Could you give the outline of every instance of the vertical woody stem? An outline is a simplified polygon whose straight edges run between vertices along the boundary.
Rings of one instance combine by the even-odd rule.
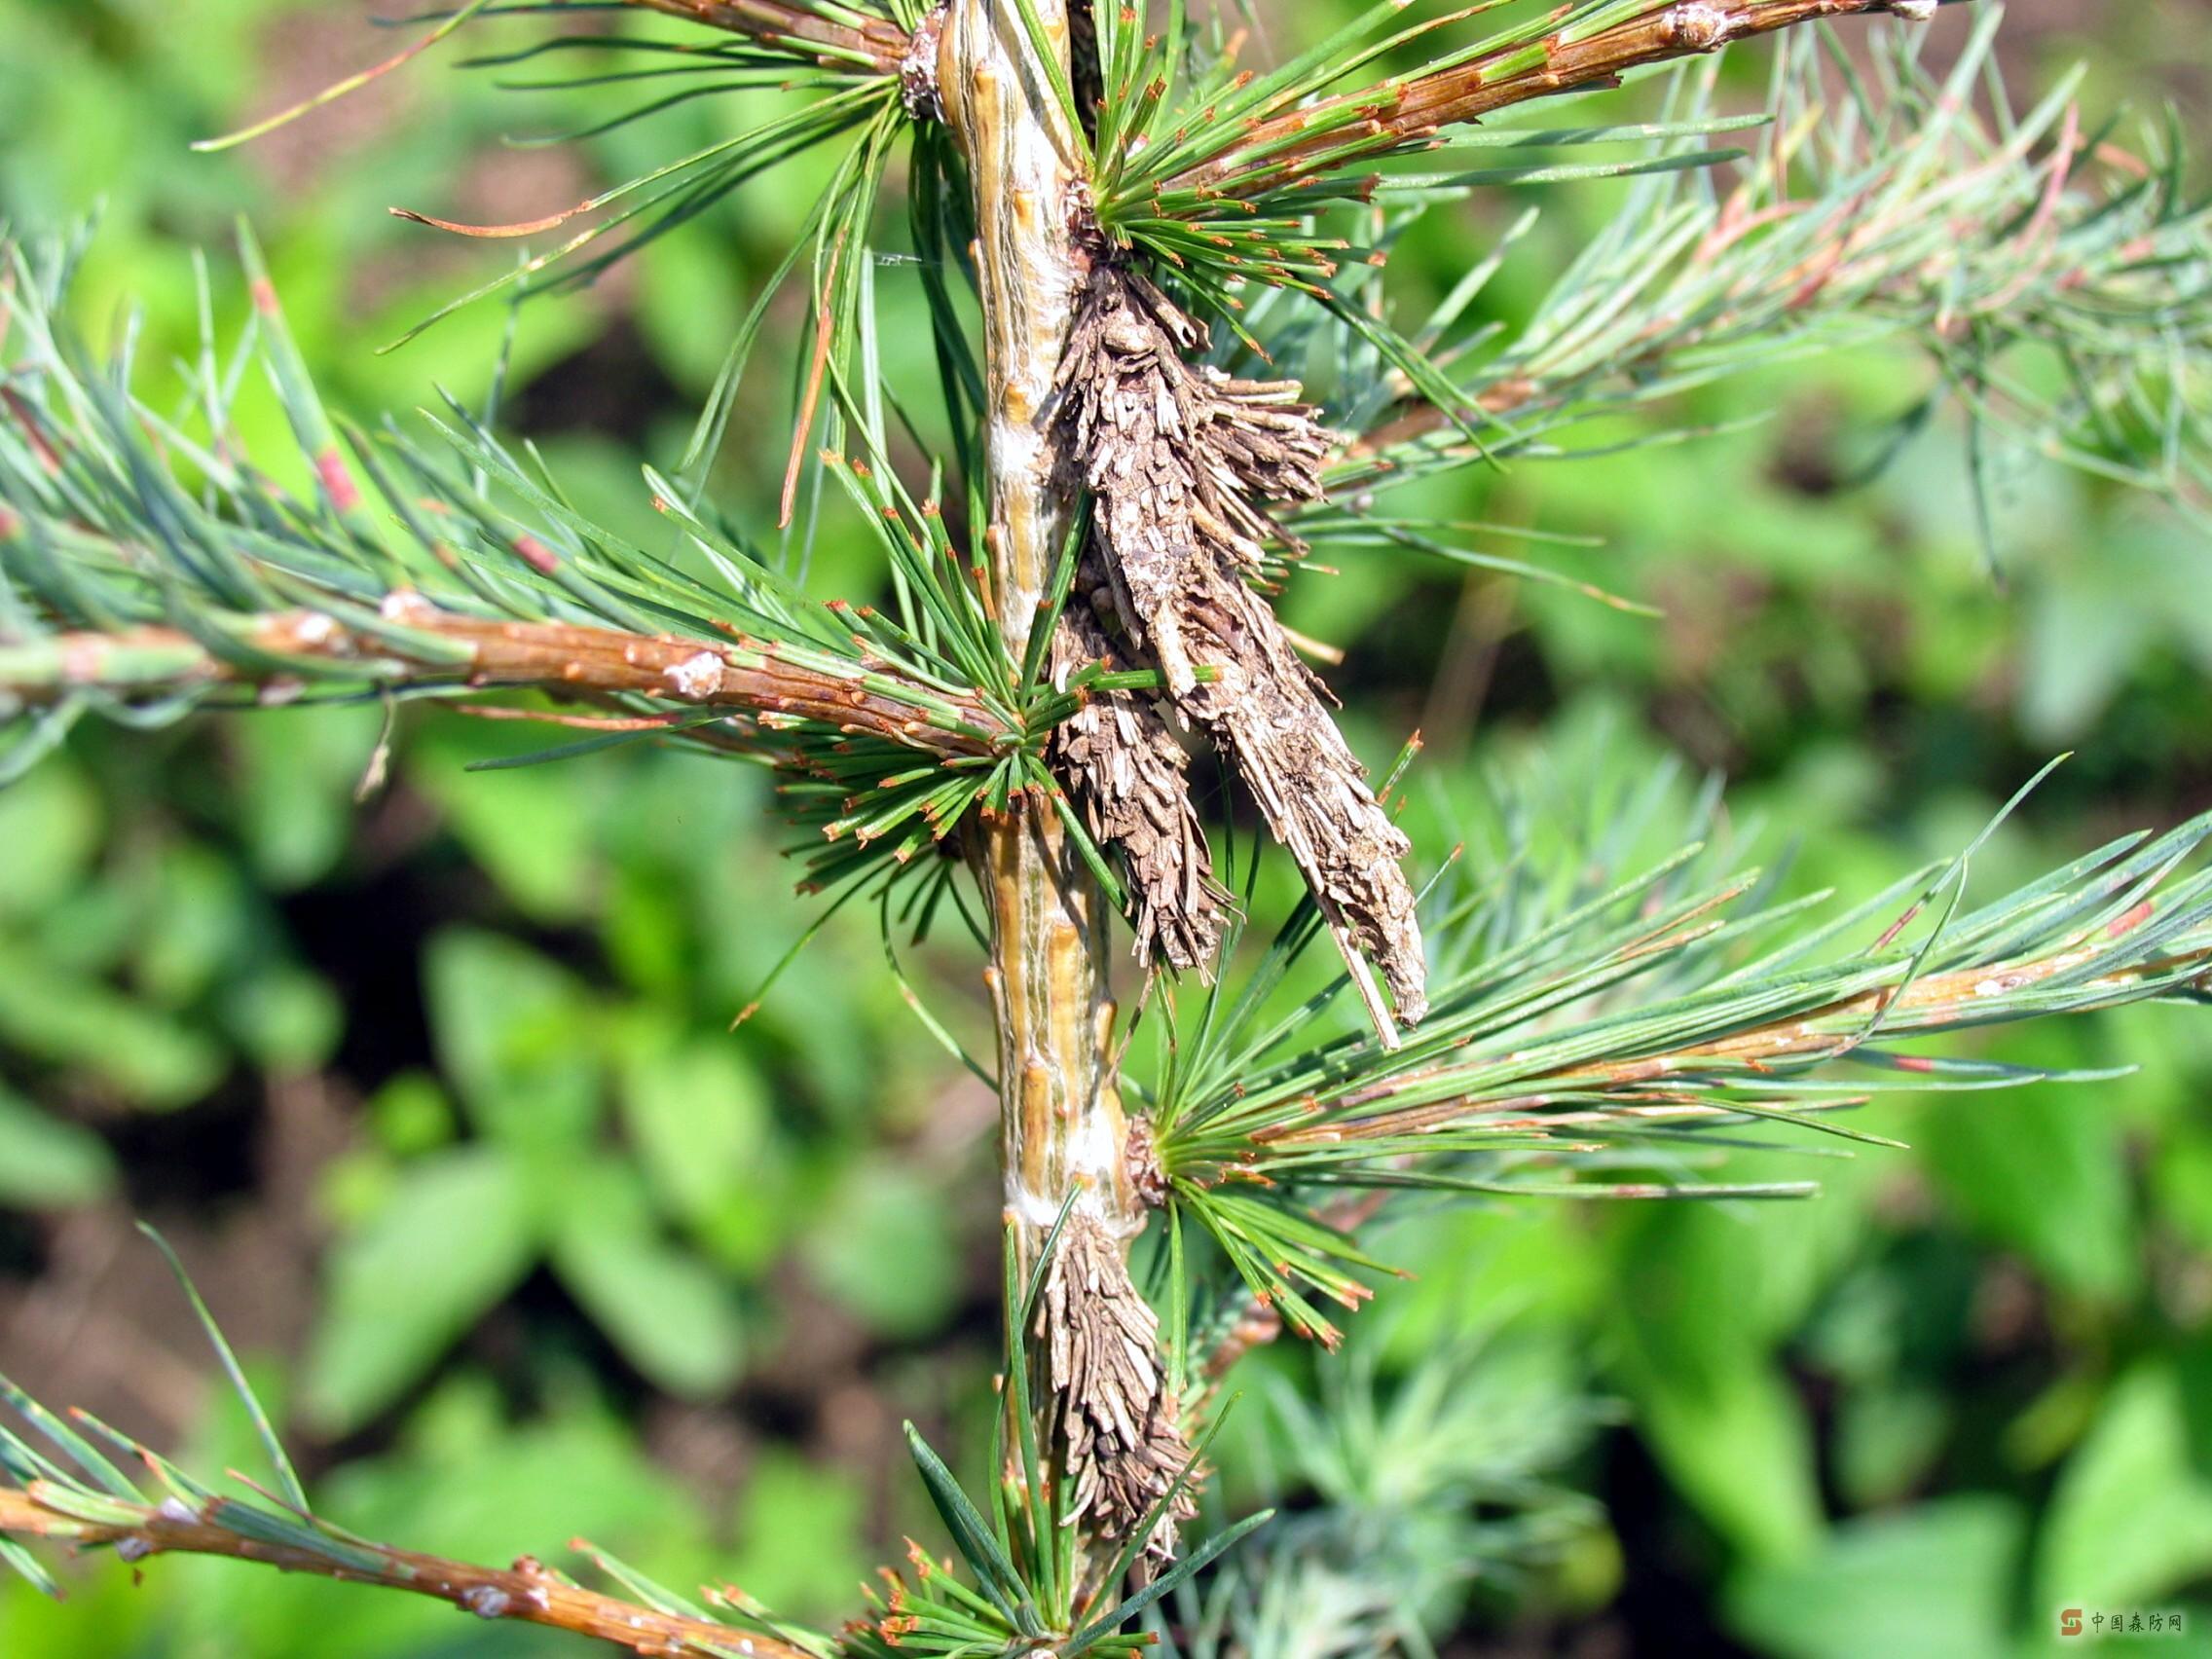
[[[1067,533],[1069,511],[1047,408],[1071,322],[1081,266],[1068,224],[1076,184],[1075,146],[1017,12],[1008,0],[950,0],[940,47],[940,95],[972,172],[977,233],[975,248],[985,335],[991,552],[995,601],[1013,657],[1020,659]],[[996,1007],[1002,1082],[1002,1148],[1007,1205],[1022,1221],[1022,1255],[1028,1261],[1073,1187],[1083,1188],[1077,1203],[1123,1237],[1142,1219],[1122,1168],[1125,1132],[1107,1045],[1114,1011],[1104,981],[1109,904],[1047,803],[1026,800],[983,832],[977,859],[993,925],[990,986]],[[1065,0],[1035,0],[1047,38],[1065,61],[1067,30]]]
[[[1190,1458],[1158,1361],[1155,1315],[1130,1280],[1125,1257],[1145,1212],[1125,1170],[1127,1133],[1113,1066],[1106,955],[1111,907],[1048,801],[1024,798],[979,831],[975,855],[991,918],[990,986],[998,1022],[1005,1197],[1026,1276],[1064,1205],[1067,1227],[1047,1269],[1032,1357],[1037,1441],[1068,1483],[1079,1607],[1110,1588],[1094,1577],[1142,1526],[1149,1560],[1170,1557],[1193,1503],[1174,1484]],[[1077,146],[1014,0],[948,0],[940,50],[939,99],[970,165],[977,233],[975,249],[985,339],[985,410],[993,598],[1014,659],[1021,660],[1070,527],[1072,465],[1062,464],[1051,403],[1086,267],[1069,225],[1078,191]],[[1025,0],[1046,51],[1068,62],[1067,0]]]
[[[1154,1316],[1129,1279],[1125,1254],[1145,1213],[1124,1168],[1127,1135],[1110,1051],[1114,1012],[1105,976],[1111,906],[1046,800],[1020,799],[1004,819],[981,826],[975,855],[991,920],[990,986],[998,1022],[1005,1198],[1025,1278],[1064,1204],[1069,1219],[1047,1276],[1033,1356],[1038,1443],[1070,1483],[1080,1603],[1108,1588],[1091,1577],[1166,1495],[1187,1456],[1156,1364]],[[1068,533],[1071,506],[1051,406],[1084,269],[1068,221],[1078,187],[1076,145],[1013,0],[949,0],[940,43],[939,96],[972,172],[977,234],[974,251],[983,316],[993,598],[1014,657],[1020,661]],[[1046,48],[1067,62],[1067,0],[1030,0]],[[1175,1548],[1174,1522],[1191,1513],[1186,1497],[1148,1534],[1147,1553],[1163,1557]]]

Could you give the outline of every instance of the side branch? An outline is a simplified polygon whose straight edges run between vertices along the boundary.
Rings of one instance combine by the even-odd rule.
[[[87,690],[138,698],[231,685],[255,688],[269,702],[297,694],[308,679],[341,679],[381,686],[534,687],[556,693],[635,694],[689,708],[727,709],[770,732],[808,722],[945,756],[986,756],[1014,735],[976,698],[904,680],[885,665],[795,659],[790,646],[740,638],[728,645],[565,623],[491,620],[446,612],[410,594],[394,594],[383,606],[384,627],[350,627],[316,609],[210,618],[230,640],[225,651],[181,629],[158,626],[63,633],[0,645],[0,700],[48,704]]]
[[[888,18],[859,16],[839,9],[844,21],[793,0],[627,0],[628,4],[747,37],[763,45],[805,52],[813,48],[834,52],[840,60],[860,58],[884,74],[897,74],[910,47],[909,34]]]
[[[527,1556],[503,1570],[348,1538],[328,1551],[260,1539],[222,1524],[225,1513],[262,1513],[217,1498],[197,1509],[173,1497],[158,1507],[102,1499],[118,1519],[91,1523],[67,1512],[78,1503],[59,1492],[41,1493],[47,1483],[33,1482],[25,1491],[0,1489],[0,1536],[39,1538],[78,1546],[112,1546],[123,1560],[135,1564],[155,1555],[189,1555],[232,1559],[347,1582],[399,1590],[439,1600],[487,1621],[509,1620],[554,1628],[664,1659],[817,1659],[805,1649],[775,1638],[622,1601],[588,1589]]]
[[[1629,1124],[1740,1117],[1743,1102],[1727,1096],[1705,1098],[1691,1091],[1697,1085],[1737,1083],[1755,1088],[1760,1079],[1851,1058],[1876,1025],[1890,1038],[1947,1031],[1976,1024],[1992,999],[2024,992],[2097,960],[2100,944],[2006,967],[1980,967],[1928,976],[1903,986],[1882,986],[1816,1009],[1658,1053],[1563,1067],[1515,1082],[1505,1093],[1467,1095],[1304,1126],[1258,1130],[1251,1138],[1260,1147],[1295,1147],[1423,1134],[1473,1124],[1497,1133],[1540,1135],[1559,1130],[1598,1130]],[[2212,971],[2212,944],[2198,944],[2086,981],[2098,1007],[2136,1000],[2138,986],[2201,983]],[[1449,1067],[1412,1073],[1346,1094],[1344,1106],[1382,1106],[1393,1094],[1414,1093],[1451,1073]],[[1891,1059],[1900,1070],[1934,1070],[1905,1054]],[[1642,1191],[1653,1198],[1671,1196],[1671,1189],[1655,1185]],[[1685,1080],[1672,1095],[1667,1080]]]
[[[1533,40],[1517,39],[1494,50],[1427,73],[1402,77],[1254,123],[1236,148],[1166,182],[1164,190],[1207,189],[1232,198],[1264,194],[1317,168],[1334,170],[1429,137],[1442,128],[1475,122],[1487,114],[1538,97],[1613,85],[1632,69],[1719,50],[1733,42],[1820,20],[1864,14],[1886,14],[1920,22],[1932,17],[1940,0],[1674,0],[1646,5],[1622,20],[1575,38],[1567,29]]]
[[[1919,350],[1936,373],[1927,397],[1953,396],[1974,421],[2017,445],[2201,508],[2207,478],[2201,422],[2190,419],[2191,382],[2176,370],[2212,336],[2212,210],[2187,193],[2183,178],[2109,137],[2090,142],[2077,105],[2045,103],[2032,117],[1980,118],[1952,104],[1941,83],[1908,69],[1879,121],[1851,126],[1834,139],[1818,78],[1822,59],[1809,49],[1790,67],[1771,138],[1717,191],[1684,184],[1640,192],[1604,233],[1618,278],[1570,273],[1546,297],[1516,340],[1452,371],[1459,393],[1446,409],[1401,375],[1378,385],[1382,418],[1339,454],[1328,480],[1335,494],[1450,464],[1476,452],[1455,429],[1462,413],[1488,416],[1487,454],[1564,453],[1560,433],[1595,418],[1631,415],[1716,378],[1771,360],[1777,350],[1846,350],[1893,340]],[[1986,25],[1949,75],[1969,76],[1991,48]],[[2048,355],[2066,366],[2063,379],[2035,372],[2025,359]],[[1602,319],[1590,321],[1599,286],[1609,300]]]

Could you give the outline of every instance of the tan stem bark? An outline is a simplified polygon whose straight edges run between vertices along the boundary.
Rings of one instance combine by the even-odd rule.
[[[952,0],[940,41],[940,97],[971,169],[977,234],[975,247],[985,339],[992,594],[1014,657],[1021,657],[1067,532],[1069,507],[1047,416],[1082,270],[1068,220],[1077,181],[1074,142],[1015,8],[1005,0]],[[1132,1230],[1140,1215],[1121,1168],[1125,1132],[1107,1047],[1113,1012],[1105,978],[1108,901],[1073,851],[1050,803],[1023,800],[1009,817],[983,828],[977,861],[993,922],[990,985],[997,1014],[1002,1084],[1002,1143],[1007,1205],[1022,1222],[1026,1257],[1071,1192],[1119,1237]],[[1065,61],[1067,27],[1064,0],[1037,0],[1048,41]]]
[[[1066,1231],[1049,1267],[1031,1353],[1039,1442],[1072,1484],[1079,1604],[1110,1588],[1094,1578],[1122,1541],[1160,1510],[1189,1456],[1164,1398],[1153,1313],[1129,1279],[1125,1256],[1145,1214],[1125,1170],[1127,1132],[1116,1084],[1106,966],[1111,907],[1048,801],[1026,799],[977,832],[975,857],[991,919],[990,987],[998,1022],[1005,1198],[1024,1270],[1036,1265],[1047,1231],[1066,1206]],[[1071,466],[1063,464],[1050,409],[1085,267],[1069,224],[1079,189],[1075,142],[1021,17],[1010,0],[950,0],[940,42],[939,97],[970,166],[977,235],[975,246],[984,330],[992,597],[1014,658],[1021,659],[1069,529]],[[1034,0],[1046,50],[1068,61],[1066,0]],[[1175,1549],[1175,1523],[1192,1512],[1185,1496],[1148,1531],[1147,1553],[1163,1558]]]

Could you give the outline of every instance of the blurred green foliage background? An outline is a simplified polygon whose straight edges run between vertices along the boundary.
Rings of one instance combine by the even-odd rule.
[[[0,1369],[216,1468],[246,1458],[246,1431],[132,1216],[163,1227],[284,1416],[324,1510],[350,1528],[424,1549],[498,1558],[586,1534],[669,1582],[728,1579],[798,1614],[843,1617],[864,1571],[928,1527],[897,1439],[903,1416],[972,1450],[996,1345],[992,1107],[905,1010],[870,920],[838,917],[734,1035],[727,1027],[807,922],[763,779],[701,757],[630,749],[560,766],[464,775],[465,760],[542,747],[543,737],[429,708],[400,718],[387,783],[357,803],[378,711],[276,711],[147,736],[90,730],[0,800]],[[1353,1346],[1382,1380],[1471,1330],[1506,1325],[1514,1355],[1450,1411],[1350,1453],[1337,1474],[1386,1507],[1390,1473],[1541,1406],[1622,1402],[1568,1473],[1604,1503],[1532,1566],[1444,1574],[1452,1651],[1997,1654],[2041,1649],[2062,1606],[2192,1609],[2181,1651],[2212,1651],[2212,1031],[2177,1010],[2004,1036],[2008,1058],[2140,1068],[2120,1082],[1886,1104],[1867,1121],[1914,1151],[1746,1156],[1826,1188],[1799,1206],[1505,1207],[1401,1221],[1379,1243],[1419,1275],[1362,1317]],[[1976,868],[1990,891],[2130,826],[2164,826],[2212,803],[2212,592],[2200,530],[2078,475],[2001,457],[1998,581],[1979,554],[1957,428],[1938,421],[1865,479],[1926,372],[1906,354],[1780,365],[1698,394],[1705,440],[1468,481],[1458,514],[1597,542],[1538,549],[1543,560],[1664,608],[1657,622],[1486,573],[1375,558],[1296,580],[1290,619],[1352,649],[1336,681],[1371,756],[1419,723],[1430,740],[1409,828],[1433,860],[1491,774],[1580,802],[1670,753],[1730,779],[1731,826],[1766,849],[1797,844],[1799,882],[1862,893],[1960,843],[2051,752],[2078,751]],[[389,203],[476,221],[535,216],[725,129],[713,100],[570,148],[509,148],[501,137],[588,123],[625,91],[518,97],[434,58],[241,152],[196,158],[186,143],[284,104],[389,50],[364,6],[279,0],[0,0],[0,215],[25,229],[101,216],[78,294],[95,339],[136,305],[150,365],[194,337],[201,251],[219,318],[240,313],[228,222],[249,213],[329,400],[359,415],[487,393],[508,314],[481,306],[389,356],[372,350],[507,257],[388,218]],[[642,518],[636,461],[679,448],[738,313],[800,223],[811,162],[668,238],[589,291],[530,305],[516,326],[503,408],[593,512]],[[114,1567],[83,1572],[65,1608],[0,1582],[5,1659],[479,1659],[565,1648],[427,1605],[212,1564],[161,1563],[139,1588]],[[2007,64],[2026,84],[2086,55],[2091,111],[2173,97],[2204,114],[2212,10],[2191,0],[2017,0]],[[1293,1417],[1247,1410],[1223,1454],[1229,1492],[1332,1490]],[[1604,187],[1550,187],[1540,230],[1484,300],[1510,321],[1607,208]],[[781,384],[758,373],[716,487],[756,521],[784,463]],[[1426,227],[1397,264],[1413,287],[1445,285],[1525,203],[1518,197]],[[983,1030],[973,953],[945,942],[907,966],[967,1034]],[[825,542],[814,563],[825,589],[866,592],[864,562]],[[1284,35],[1318,34],[1346,0],[1272,12]],[[1300,1381],[1311,1356],[1272,1352],[1254,1369]]]

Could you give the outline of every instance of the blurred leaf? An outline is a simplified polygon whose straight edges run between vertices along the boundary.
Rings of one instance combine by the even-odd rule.
[[[1683,1387],[1648,1379],[1636,1389],[1638,1419],[1663,1467],[1682,1493],[1744,1559],[1770,1565],[1800,1560],[1817,1544],[1824,1527],[1810,1422],[1787,1382],[1772,1366],[1742,1356]]]
[[[830,1618],[848,1610],[854,1578],[866,1568],[864,1527],[869,1515],[860,1485],[849,1475],[787,1451],[770,1450],[753,1464],[740,1496],[736,1522],[737,1542],[731,1574],[758,1599],[794,1616]]]
[[[384,717],[381,708],[369,706],[261,711],[224,726],[240,772],[227,797],[262,880],[277,891],[297,890],[328,872],[346,849],[359,812],[353,793],[373,755]]]
[[[2191,1471],[2197,1479],[2212,1483],[2212,1330],[2199,1329],[2175,1345],[2174,1356],[2184,1407],[2185,1430]]]
[[[2039,743],[2070,743],[2085,734],[2119,692],[2163,647],[2176,647],[2198,673],[2212,661],[2212,595],[2199,578],[2202,538],[2177,520],[2124,508],[2092,543],[2058,537],[2031,575],[2025,657],[2018,693],[2022,722]]]
[[[1715,1204],[1649,1207],[1617,1217],[1608,1256],[1614,1273],[1609,1304],[1620,1376],[1660,1462],[1699,1513],[1740,1553],[1755,1562],[1795,1560],[1818,1541],[1823,1521],[1810,1422],[1772,1353],[1806,1311],[1857,1229],[1847,1188],[1804,1204],[1766,1207]]]
[[[424,954],[425,996],[440,1064],[471,1118],[484,1132],[536,1149],[572,1144],[588,1132],[596,1121],[600,1100],[595,1013],[583,988],[565,971],[510,938],[478,931],[452,929],[433,937]]]
[[[326,1267],[325,1304],[311,1345],[306,1391],[309,1413],[326,1433],[355,1430],[423,1376],[455,1341],[524,1277],[537,1249],[537,1209],[516,1163],[496,1146],[469,1146],[442,1152],[403,1167],[382,1208],[334,1245]]]
[[[160,1602],[133,1587],[129,1574],[111,1570],[92,1575],[72,1575],[67,1584],[68,1601],[55,1601],[11,1573],[0,1585],[0,1651],[26,1659],[87,1659],[91,1656],[143,1652],[164,1615]]]
[[[1380,1330],[1392,1359],[1411,1365],[1465,1328],[1469,1308],[1507,1309],[1519,1320],[1581,1324],[1604,1308],[1608,1294],[1603,1259],[1578,1217],[1567,1206],[1500,1208],[1468,1208],[1405,1219],[1377,1232],[1374,1238],[1382,1257],[1415,1276],[1396,1288],[1389,1320]]]
[[[634,855],[616,861],[599,931],[602,944],[626,985],[657,1001],[680,1000],[700,989],[693,983],[698,968],[694,936],[702,919],[694,910],[701,898],[696,885],[679,873]]]
[[[431,741],[410,748],[409,781],[436,801],[450,830],[516,907],[540,923],[578,921],[590,911],[593,896],[589,879],[595,864],[592,802],[602,784],[587,768],[556,766],[471,773],[461,770],[468,759],[530,754],[553,746],[546,734],[523,723],[447,719],[430,735]]]
[[[1836,1410],[1834,1459],[1836,1483],[1845,1501],[1856,1509],[1871,1509],[1904,1500],[1929,1473],[1955,1423],[1950,1403],[1938,1389],[1904,1385],[1873,1385],[1848,1390]]]
[[[1971,1323],[1975,1293],[1985,1266],[1980,1251],[1948,1233],[1915,1232],[1899,1238],[1879,1234],[1865,1242],[1879,1253],[1841,1279],[1792,1345],[1805,1361],[1844,1382],[1879,1391],[1915,1375],[1938,1375],[1959,1364],[1972,1338]]]
[[[95,981],[61,973],[0,938],[0,1042],[30,1055],[95,1078],[135,1104],[157,1109],[178,1107],[203,1095],[223,1073],[226,1063],[222,1050],[197,1030]]]
[[[68,1208],[103,1198],[114,1186],[116,1173],[114,1160],[105,1142],[90,1129],[51,1117],[0,1088],[0,1206],[36,1210]]]
[[[403,1158],[428,1152],[454,1139],[457,1126],[454,1108],[436,1079],[422,1071],[408,1071],[389,1079],[367,1103],[365,1113],[381,1147]]]
[[[2212,1252],[2212,1133],[2194,1125],[2168,1139],[2151,1172],[2162,1218],[2182,1231],[2189,1242],[2199,1251]]]
[[[321,978],[302,969],[273,964],[233,983],[222,1000],[223,1024],[245,1054],[263,1071],[279,1076],[312,1072],[327,1062],[344,1030],[344,1014],[333,991]]]
[[[1821,1164],[1822,1195],[1811,1202],[1768,1205],[1716,1203],[1631,1206],[1613,1219],[1608,1254],[1614,1288],[1640,1316],[1631,1335],[1655,1368],[1677,1376],[1693,1375],[1709,1361],[1745,1350],[1764,1351],[1797,1327],[1857,1241],[1861,1223],[1857,1200],[1881,1173],[1874,1158]],[[1731,1178],[1756,1178],[1757,1166],[1748,1157],[1730,1163]],[[1804,1162],[1781,1157],[1767,1161],[1777,1172],[1806,1173]]]
[[[315,1201],[318,1212],[336,1232],[355,1230],[380,1211],[387,1199],[402,1165],[380,1148],[364,1147],[341,1155],[323,1168],[316,1185]]]
[[[744,1355],[742,1324],[729,1291],[703,1262],[671,1244],[659,1232],[635,1172],[629,1166],[603,1164],[571,1171],[560,1199],[551,1241],[552,1264],[563,1282],[625,1357],[653,1383],[683,1398],[706,1398],[727,1387],[739,1375]]]
[[[2041,1387],[2035,1398],[2004,1424],[2002,1447],[2009,1462],[2021,1470],[2042,1470],[2055,1465],[2083,1440],[2104,1401],[2108,1380],[2099,1369],[2080,1363]]]
[[[33,915],[61,897],[84,878],[98,848],[101,826],[97,801],[71,765],[50,763],[34,768],[25,778],[0,793],[0,847],[7,851],[0,859],[0,918]]]
[[[2132,1292],[2139,1277],[2134,1226],[2120,1132],[2098,1097],[2080,1090],[2039,1087],[2006,1096],[1940,1100],[1923,1112],[1916,1139],[1926,1164],[1952,1206],[1979,1233],[2027,1255],[2066,1292],[2105,1302],[2118,1302]]]
[[[151,997],[167,1006],[176,1007],[202,994],[246,941],[254,897],[226,864],[201,844],[178,841],[163,848],[155,877],[147,883],[148,910],[134,933],[133,970],[136,982]]]
[[[732,281],[726,252],[695,237],[667,237],[652,242],[636,264],[643,294],[636,315],[658,364],[694,396],[706,393],[713,386],[742,314],[738,297],[744,290]]]
[[[1758,1567],[1732,1578],[1725,1599],[1729,1622],[1758,1651],[1783,1659],[1859,1659],[1871,1654],[1941,1654],[1946,1659],[1999,1659],[2017,1650],[2009,1614],[2012,1577],[2026,1528],[2017,1504],[1993,1496],[1944,1498],[1899,1514],[1862,1520],[1837,1529],[1822,1550],[1794,1566]]]
[[[770,1131],[763,1090],[741,1041],[727,1034],[687,1037],[641,1023],[621,1068],[620,1101],[625,1128],[659,1200],[677,1220],[699,1224],[760,1179],[760,1153]]]
[[[2039,1546],[2036,1580],[2040,1604],[2143,1604],[2212,1571],[2212,1481],[2193,1464],[2181,1372],[2170,1361],[2151,1360],[2137,1366],[2114,1386],[2092,1430],[2061,1471]]]
[[[825,1219],[808,1234],[807,1259],[824,1289],[884,1335],[909,1338],[938,1328],[948,1313],[958,1292],[960,1277],[943,1194],[908,1170],[878,1160],[855,1160],[834,1192],[825,1197],[818,1213]]]

